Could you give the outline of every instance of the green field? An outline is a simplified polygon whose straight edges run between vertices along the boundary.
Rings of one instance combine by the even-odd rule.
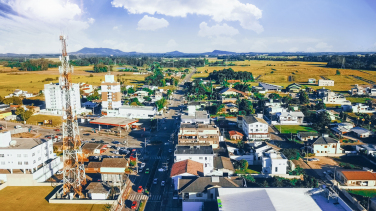
[[[349,193],[363,196],[372,198],[375,197],[376,197],[376,189],[351,189],[353,190],[348,190]]]
[[[50,194],[53,189],[52,187],[44,186],[29,187],[27,186],[17,187],[11,186],[13,187],[7,187],[0,191],[0,210],[31,211],[68,211],[103,211],[105,205],[93,205],[77,204],[73,205],[55,204],[49,204],[45,198]]]
[[[350,101],[352,103],[364,103],[368,100],[370,100],[370,98],[353,97],[346,97],[346,99]]]
[[[309,127],[297,125],[280,125],[282,126],[277,125],[275,126],[280,132],[280,133],[284,134],[288,134],[292,133],[295,134],[299,132],[316,132],[316,131]]]

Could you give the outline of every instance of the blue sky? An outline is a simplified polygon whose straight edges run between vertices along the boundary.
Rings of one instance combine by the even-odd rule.
[[[60,45],[58,37],[62,32],[68,36],[68,51],[76,51],[84,47],[105,47],[117,49],[127,52],[131,51],[144,52],[167,52],[176,50],[190,53],[211,51],[216,49],[240,52],[294,52],[298,51],[313,52],[336,51],[376,51],[376,0],[317,0],[313,1],[277,0],[123,0],[0,0],[0,53],[59,53]]]

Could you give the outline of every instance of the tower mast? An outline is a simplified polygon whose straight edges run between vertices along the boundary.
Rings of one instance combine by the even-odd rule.
[[[62,90],[63,114],[63,161],[64,165],[63,170],[63,193],[66,197],[67,193],[73,197],[77,195],[82,196],[82,186],[86,184],[85,170],[83,161],[81,143],[75,109],[72,104],[72,88],[71,75],[73,72],[73,68],[69,64],[69,58],[66,47],[66,36],[60,36],[60,40],[62,45],[62,55],[60,56],[61,66],[59,66],[59,71],[60,75],[59,84]]]

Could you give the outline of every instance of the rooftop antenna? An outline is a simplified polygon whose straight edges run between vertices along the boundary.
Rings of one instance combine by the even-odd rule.
[[[62,108],[63,112],[63,164],[63,195],[67,197],[68,193],[72,198],[77,195],[83,197],[82,188],[86,183],[86,179],[80,138],[76,112],[72,106],[71,92],[73,92],[71,79],[71,75],[73,72],[73,67],[69,63],[69,58],[67,51],[66,37],[62,35],[58,38],[60,38],[62,49],[62,53],[60,57],[61,66],[59,66],[60,80],[60,85],[62,89],[63,104]]]

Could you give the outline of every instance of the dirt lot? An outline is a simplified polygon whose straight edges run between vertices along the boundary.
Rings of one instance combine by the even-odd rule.
[[[307,174],[309,174],[316,177],[318,174],[320,177],[324,176],[324,173],[322,172],[330,170],[333,172],[335,167],[339,167],[339,165],[336,161],[329,157],[309,157],[312,158],[316,158],[320,160],[318,161],[308,161],[308,165],[302,160],[298,160],[294,161],[295,166],[296,165],[299,165],[301,168],[306,169]],[[312,167],[312,171],[311,169]]]

